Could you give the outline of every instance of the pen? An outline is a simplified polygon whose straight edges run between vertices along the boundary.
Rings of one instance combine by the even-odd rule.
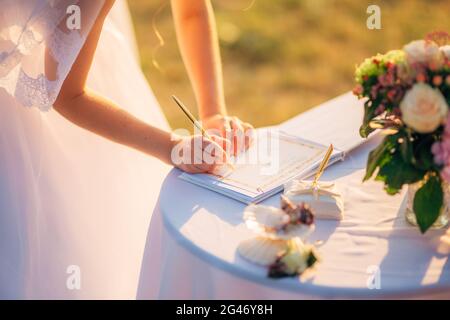
[[[201,134],[206,138],[213,141],[212,138],[203,127],[200,123],[192,114],[182,102],[174,95],[172,95],[172,98],[175,102],[180,108],[183,112],[198,130],[200,130]],[[227,165],[232,169],[234,169],[234,167],[231,163],[227,162]],[[222,151],[227,155],[227,158],[229,158],[228,155],[224,149],[222,147]]]
[[[328,148],[322,161],[317,171],[312,184],[314,186],[316,186],[328,163],[334,148],[332,144],[330,144],[329,148]]]

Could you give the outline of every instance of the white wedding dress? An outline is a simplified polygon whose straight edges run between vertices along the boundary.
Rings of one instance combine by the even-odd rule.
[[[0,298],[81,299],[135,299],[147,231],[162,181],[170,169],[158,160],[111,142],[75,126],[52,109],[51,105],[86,36],[86,25],[81,32],[59,33],[54,23],[67,14],[59,9],[75,2],[90,7],[82,21],[90,25],[95,19],[103,1],[29,0],[0,0]],[[88,81],[89,87],[112,100],[133,114],[153,125],[168,129],[168,125],[140,69],[128,9],[125,0],[117,0],[106,21]],[[46,44],[58,64],[57,80],[48,78],[43,70],[44,62],[42,51]]]

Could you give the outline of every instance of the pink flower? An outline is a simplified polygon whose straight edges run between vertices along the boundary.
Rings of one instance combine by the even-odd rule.
[[[378,115],[382,114],[385,110],[385,106],[382,104],[380,104],[375,110],[375,114]]]
[[[437,75],[433,77],[432,81],[435,86],[439,86],[441,85],[443,81],[442,76],[438,75]]]
[[[392,85],[394,82],[394,75],[391,73],[393,72],[389,72],[383,75],[378,76],[378,80],[381,85],[385,87],[388,86]]]
[[[447,182],[450,182],[450,165],[447,165],[441,172],[440,174],[442,179]]]
[[[402,116],[402,112],[401,112],[400,108],[397,107],[393,109],[392,112],[393,115],[399,118]]]
[[[439,165],[443,165],[446,161],[447,155],[447,153],[442,143],[438,142],[435,142],[432,146],[431,151],[434,156],[434,162]]]
[[[446,162],[450,163],[450,137],[448,135],[444,135],[444,136],[443,140],[441,144],[442,144],[442,148],[446,151],[445,157],[444,162]]]
[[[396,92],[395,89],[390,89],[392,90],[389,90],[387,94],[387,98],[391,101],[395,101],[394,100],[396,96]]]
[[[419,82],[425,82],[426,80],[426,75],[423,73],[421,72],[417,74],[416,77],[416,81]]]
[[[450,183],[450,115],[447,118],[442,140],[441,142],[435,142],[432,146],[431,151],[434,156],[434,162],[438,165],[444,165],[444,167],[440,173],[442,179]]]
[[[450,45],[440,46],[440,51],[442,52],[446,59],[450,59]]]
[[[357,96],[358,96],[362,95],[363,91],[363,89],[362,85],[359,84],[355,86],[353,90],[353,94]]]
[[[386,64],[386,69],[387,67],[388,71],[393,71],[395,68],[395,64],[391,63],[393,62],[388,61]]]
[[[372,85],[371,91],[371,95],[372,99],[376,99],[376,98],[378,94],[379,88],[380,90],[380,86],[381,85],[377,84],[373,86]]]
[[[406,58],[409,64],[419,63],[425,65],[432,65],[438,69],[442,64],[443,56],[437,44],[431,41],[420,40],[416,40],[411,42],[403,47],[403,49],[406,55]]]
[[[444,130],[444,137],[450,137],[450,125],[446,125],[449,123],[450,123],[450,119],[448,118],[447,117],[446,124]],[[450,139],[449,140],[450,142]]]

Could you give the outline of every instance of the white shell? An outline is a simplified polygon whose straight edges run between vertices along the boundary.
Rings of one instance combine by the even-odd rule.
[[[244,220],[249,223],[253,222],[257,223],[263,227],[277,229],[281,227],[285,224],[289,222],[289,216],[282,210],[274,207],[259,205],[251,205],[246,207],[244,211]]]
[[[273,207],[258,205],[250,205],[244,209],[244,220],[248,228],[261,236],[269,238],[274,240],[279,239],[287,240],[297,236],[304,240],[314,229],[315,225],[306,226],[308,225],[289,225],[287,229],[284,230],[280,228],[289,222],[289,217],[283,210]]]
[[[275,262],[279,254],[286,249],[286,241],[282,240],[272,240],[267,238],[259,237],[246,240],[240,243],[238,247],[238,251],[241,256],[251,262],[257,264],[264,266],[268,266]]]

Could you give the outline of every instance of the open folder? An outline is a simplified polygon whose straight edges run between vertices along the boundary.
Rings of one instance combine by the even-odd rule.
[[[235,164],[235,170],[224,174],[222,177],[206,174],[194,174],[181,173],[180,178],[245,203],[259,202],[283,190],[283,185],[294,178],[308,178],[314,174],[331,142],[335,148],[328,165],[343,159],[345,154],[349,152],[366,141],[359,136],[358,131],[364,111],[362,102],[350,93],[346,93],[285,122],[277,127],[256,130],[256,143],[247,151],[234,160]]]
[[[234,166],[233,170],[227,169],[218,175],[208,174],[192,174],[182,173],[179,178],[245,203],[257,203],[277,193],[283,189],[283,185],[294,178],[306,178],[314,174],[321,162],[327,150],[328,146],[323,145],[296,137],[275,129],[257,129],[254,143],[248,150],[232,160]],[[329,165],[344,158],[344,151],[335,149],[330,158]]]

